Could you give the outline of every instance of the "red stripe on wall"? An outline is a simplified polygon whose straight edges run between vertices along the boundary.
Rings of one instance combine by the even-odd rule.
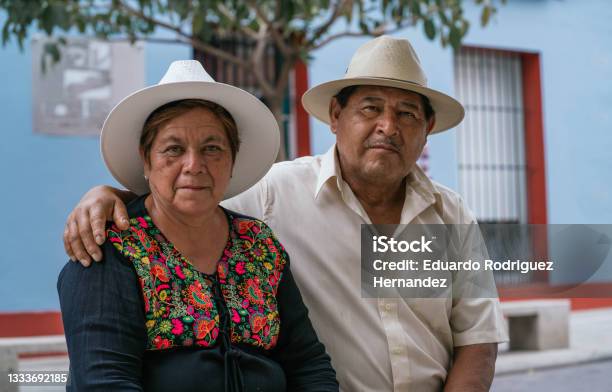
[[[571,308],[572,311],[581,310],[587,310],[603,308],[612,308],[612,298],[570,298]],[[501,301],[506,302],[522,300],[528,300],[547,299],[549,298],[535,297],[515,298],[511,299],[507,298],[502,298]]]
[[[308,71],[306,66],[302,61],[298,60],[295,65],[294,71],[295,83],[295,104],[297,139],[297,157],[311,155],[310,140],[310,133],[309,118],[308,114],[304,109],[301,103],[301,98],[308,88]]]
[[[577,285],[551,286],[546,283],[542,283],[530,284],[511,288],[498,286],[498,290],[501,301],[514,301],[540,299],[569,299],[571,302],[571,310],[582,310],[608,307],[612,307],[612,283],[585,283]]]
[[[0,313],[0,337],[23,337],[34,336],[57,335],[64,334],[63,326],[61,318],[61,313],[57,311],[48,311],[44,312],[28,312]]]
[[[524,118],[526,163],[528,223],[533,224],[547,224],[547,219],[545,163],[543,127],[542,97],[539,54],[529,53],[521,53],[522,62]]]

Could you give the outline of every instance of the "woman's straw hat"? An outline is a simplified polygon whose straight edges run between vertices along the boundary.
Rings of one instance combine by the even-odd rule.
[[[280,145],[280,137],[278,124],[270,110],[258,99],[242,89],[215,81],[196,60],[173,61],[160,83],[135,92],[118,103],[108,115],[102,129],[101,138],[101,151],[105,163],[116,180],[128,189],[137,194],[149,193],[149,187],[143,175],[144,166],[139,153],[139,141],[144,123],[152,111],[169,102],[185,99],[202,99],[214,102],[225,108],[233,117],[236,123],[241,144],[234,164],[232,177],[223,198],[229,198],[244,191],[253,185],[265,175],[275,161]]]

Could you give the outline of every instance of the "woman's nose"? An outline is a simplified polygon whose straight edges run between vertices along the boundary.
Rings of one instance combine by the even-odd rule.
[[[188,150],[184,157],[185,161],[184,162],[184,169],[186,173],[195,174],[199,174],[205,171],[206,169],[204,157],[202,155],[199,151]]]

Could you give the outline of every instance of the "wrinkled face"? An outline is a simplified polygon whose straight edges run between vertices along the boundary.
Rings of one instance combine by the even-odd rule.
[[[223,126],[217,117],[207,109],[196,108],[169,121],[160,128],[152,144],[149,163],[145,162],[145,174],[148,178],[152,196],[155,202],[161,205],[165,210],[187,215],[197,215],[215,208],[222,199],[230,180],[232,169],[232,160],[230,144]]]
[[[363,180],[370,182],[380,182],[401,181],[410,171],[420,155],[426,143],[427,136],[434,124],[434,119],[426,120],[422,99],[418,94],[404,90],[390,87],[360,86],[350,97],[345,107],[341,108],[336,99],[332,100],[330,108],[331,120],[330,124],[332,132],[336,134],[337,148],[343,175],[346,179]]]

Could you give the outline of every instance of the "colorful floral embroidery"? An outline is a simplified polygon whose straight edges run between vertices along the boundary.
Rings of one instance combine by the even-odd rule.
[[[148,348],[152,350],[194,345],[209,347],[215,344],[220,331],[220,315],[214,297],[214,284],[211,278],[198,272],[163,236],[153,223],[149,215],[130,219],[130,229],[123,231],[114,226],[108,230],[108,238],[118,250],[132,262],[139,277],[143,298],[149,344]],[[249,344],[266,349],[274,348],[280,331],[280,319],[277,307],[276,294],[287,256],[282,246],[274,237],[272,232],[263,222],[243,217],[235,217],[230,214],[230,238],[217,267],[216,275],[230,320],[232,342]]]

